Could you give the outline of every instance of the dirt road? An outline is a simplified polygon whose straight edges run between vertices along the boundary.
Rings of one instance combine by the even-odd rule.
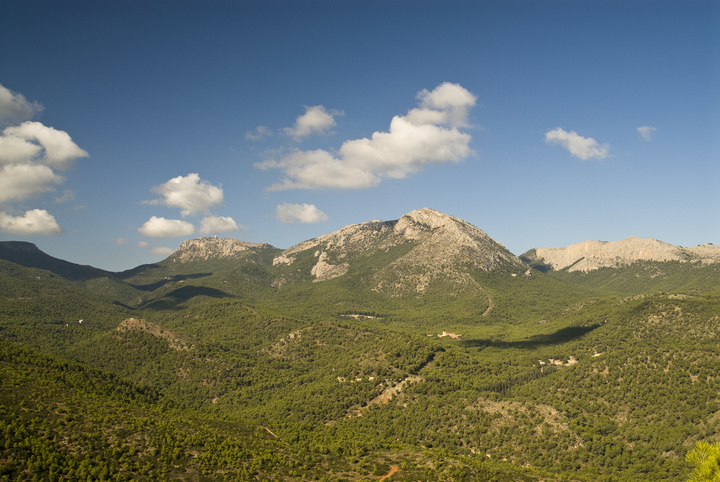
[[[389,478],[395,473],[399,470],[399,466],[395,465],[391,465],[390,467],[390,471],[385,475],[381,477],[382,478],[378,480],[381,482]]]

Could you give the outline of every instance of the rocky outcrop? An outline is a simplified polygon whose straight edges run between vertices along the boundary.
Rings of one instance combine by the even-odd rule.
[[[207,237],[188,240],[184,241],[179,248],[171,255],[169,259],[174,262],[185,263],[193,261],[204,261],[215,258],[230,258],[235,257],[255,251],[266,249],[274,249],[271,245],[263,243],[252,243],[231,239],[211,237]]]
[[[418,242],[418,246],[404,257],[413,259],[417,262],[437,264],[437,262],[466,263],[486,271],[508,267],[524,272],[527,268],[522,261],[480,229],[458,218],[425,208],[407,213],[394,224],[394,232],[409,240]]]
[[[146,319],[128,318],[121,322],[116,329],[119,333],[126,332],[142,332],[164,340],[168,343],[169,347],[175,350],[188,350],[192,349],[192,346],[181,339],[180,337],[173,333],[165,330],[156,324],[145,320]]]
[[[536,248],[522,256],[529,262],[540,263],[554,270],[582,271],[586,272],[606,267],[616,267],[629,265],[637,261],[652,261],[659,262],[670,261],[711,263],[720,262],[720,246],[708,244],[692,247],[679,247],[651,238],[630,237],[623,240],[614,242],[598,241],[586,241],[565,247],[553,248]]]
[[[335,265],[326,262],[327,256],[327,252],[318,253],[318,263],[312,268],[311,273],[314,276],[316,281],[322,281],[334,278],[346,274],[349,267],[349,263],[342,263]]]
[[[478,228],[458,218],[425,208],[408,213],[394,221],[373,221],[347,226],[333,233],[303,242],[284,251],[273,259],[273,265],[290,265],[299,257],[311,250],[317,260],[311,271],[315,281],[329,280],[346,274],[354,262],[364,261],[369,256],[379,256],[396,247],[406,246],[408,251],[376,268],[373,277],[378,291],[389,292],[425,291],[432,281],[441,277],[460,285],[472,283],[467,268],[476,268],[487,271],[502,269],[522,274],[527,273],[527,266],[504,247]]]

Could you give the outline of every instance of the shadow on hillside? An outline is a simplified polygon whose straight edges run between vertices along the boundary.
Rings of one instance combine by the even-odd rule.
[[[196,279],[211,276],[213,273],[195,273],[193,274],[180,274],[166,277],[156,282],[148,284],[142,285],[131,285],[135,288],[144,291],[153,291],[163,286],[168,283],[172,282],[176,282],[183,281],[191,279]]]
[[[580,338],[590,332],[598,328],[601,324],[596,324],[588,326],[574,326],[563,328],[553,333],[536,335],[523,340],[512,341],[508,341],[488,339],[476,339],[464,340],[460,343],[468,347],[479,347],[484,348],[488,347],[509,348],[532,349],[538,348],[542,346],[548,346],[565,343]]]
[[[146,308],[158,310],[175,309],[179,309],[179,305],[189,300],[198,296],[203,296],[215,298],[231,298],[234,296],[214,288],[195,286],[185,286],[174,290],[159,299],[152,301],[143,307]]]

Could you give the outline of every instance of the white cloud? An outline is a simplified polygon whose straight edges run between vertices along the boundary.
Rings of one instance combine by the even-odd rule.
[[[475,105],[476,97],[458,84],[444,83],[432,91],[423,90],[418,95],[420,107],[413,109],[405,116],[396,116],[391,120],[389,132],[376,132],[369,138],[345,141],[335,156],[326,150],[296,151],[279,160],[267,160],[254,165],[261,169],[281,169],[285,175],[283,180],[270,186],[269,190],[333,188],[357,189],[368,188],[379,184],[384,177],[401,178],[420,171],[428,164],[437,164],[460,161],[473,153],[469,146],[471,136],[459,129],[467,126],[468,111]]]
[[[171,179],[165,183],[158,186],[153,187],[152,191],[162,195],[164,199],[149,201],[150,204],[163,204],[168,206],[180,208],[182,216],[184,216],[198,212],[209,213],[209,207],[223,203],[223,192],[222,188],[214,186],[208,182],[200,179],[198,173],[191,173],[184,177],[181,176]]]
[[[47,166],[35,164],[8,164],[0,167],[0,202],[5,202],[15,200],[22,200],[46,192],[54,190],[54,185],[63,182],[62,177],[57,175]]]
[[[276,217],[284,223],[293,223],[297,222],[304,223],[314,223],[323,222],[328,220],[328,216],[314,205],[310,204],[294,204],[284,203],[276,207]]]
[[[325,133],[332,129],[336,124],[332,113],[328,112],[321,104],[316,106],[305,106],[306,112],[297,118],[293,127],[283,129],[286,134],[296,139],[300,139],[308,136],[312,134]]]
[[[67,169],[71,167],[76,159],[83,157],[87,157],[88,153],[75,144],[67,133],[63,131],[48,127],[39,122],[28,121],[16,126],[7,127],[3,132],[3,137],[13,137],[21,140],[37,142],[44,150],[44,157],[39,161],[53,168],[62,169]],[[35,156],[40,152],[36,149]]]
[[[0,203],[19,201],[55,190],[55,185],[62,183],[65,179],[55,173],[56,169],[69,169],[77,158],[89,156],[87,152],[75,144],[66,132],[28,120],[43,109],[39,104],[28,102],[25,97],[0,85],[0,125],[22,122],[18,125],[10,125],[0,132]],[[55,235],[60,228],[47,211],[28,211],[26,217],[16,218],[13,225],[21,225],[30,230],[37,229],[41,232],[48,231]],[[67,192],[62,198],[58,198],[58,202],[67,199]]]
[[[648,141],[652,140],[653,135],[656,130],[656,128],[655,127],[647,126],[642,126],[637,128],[637,130],[640,135],[645,141]]]
[[[286,176],[282,183],[277,183],[270,186],[269,190],[275,191],[298,188],[312,189],[323,188],[361,189],[378,185],[381,179],[372,171],[351,165],[323,150],[316,150],[312,151],[296,151],[286,156],[279,161],[265,161],[255,165],[261,169],[277,168],[283,170]]]
[[[194,226],[190,223],[182,220],[168,219],[161,217],[152,216],[148,221],[143,224],[138,230],[139,233],[149,237],[163,238],[187,236],[194,234]]]
[[[126,245],[128,241],[126,238],[120,237],[115,240],[115,242],[119,245]]]
[[[5,124],[12,124],[25,121],[31,119],[36,114],[42,111],[43,107],[38,102],[30,102],[21,94],[12,91],[0,84],[0,125]]]
[[[204,234],[214,234],[224,232],[229,232],[236,231],[243,228],[235,222],[231,217],[219,216],[207,216],[201,220],[200,232]]]
[[[154,247],[150,249],[151,254],[156,254],[164,256],[168,256],[172,254],[173,254],[174,250],[172,248],[166,247]]]
[[[545,142],[548,144],[558,144],[569,151],[572,155],[586,161],[591,158],[595,158],[601,160],[607,156],[609,149],[609,145],[605,144],[599,145],[595,139],[588,137],[587,138],[579,135],[574,131],[567,132],[561,128],[557,128],[547,132],[545,136]]]
[[[471,93],[459,85],[446,82],[437,87],[432,92],[425,89],[418,93],[417,97],[421,102],[421,108],[412,110],[408,113],[408,117],[414,122],[427,123],[426,115],[439,116],[429,123],[444,124],[459,127],[467,127],[467,118],[469,111],[476,103],[476,97]]]
[[[40,145],[28,141],[17,136],[7,135],[3,133],[0,137],[0,164],[14,164],[32,161],[37,158],[42,149]]]
[[[255,141],[260,140],[271,135],[270,129],[265,126],[260,125],[253,130],[245,132],[245,138],[251,140]]]
[[[345,142],[340,149],[341,158],[350,166],[375,173],[376,175],[397,178],[403,178],[410,174],[418,172],[427,164],[436,163],[457,162],[470,155],[472,151],[468,146],[472,136],[461,132],[456,128],[448,128],[435,124],[416,124],[408,117],[395,116],[391,122],[389,132],[375,132],[370,139],[365,138]]]
[[[13,216],[4,212],[0,212],[0,230],[15,234],[26,235],[57,235],[62,233],[62,229],[56,221],[54,217],[45,210],[36,209],[26,211],[23,216]]]

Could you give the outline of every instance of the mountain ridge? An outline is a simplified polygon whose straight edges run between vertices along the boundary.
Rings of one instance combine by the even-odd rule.
[[[720,246],[706,244],[690,247],[683,247],[675,246],[653,238],[640,238],[632,236],[619,241],[597,241],[591,240],[573,244],[565,247],[551,248],[533,248],[520,257],[527,262],[537,265],[546,269],[589,272],[602,268],[626,266],[638,261],[669,262],[667,261],[693,262],[708,264],[720,262]]]
[[[459,218],[426,207],[405,214],[396,220],[387,221],[375,220],[349,225],[330,233],[304,241],[284,250],[265,243],[253,243],[229,238],[207,237],[184,240],[178,249],[160,263],[184,264],[214,260],[235,259],[262,265],[267,258],[272,260],[270,269],[289,267],[301,257],[313,256],[308,270],[302,274],[312,281],[321,282],[344,276],[361,255],[368,256],[402,246],[407,247],[407,252],[377,269],[376,277],[394,270],[416,272],[405,280],[422,290],[428,281],[428,274],[437,275],[448,266],[460,264],[483,271],[506,270],[516,274],[530,274],[530,266],[541,271],[560,270],[590,272],[600,268],[628,266],[636,261],[666,262],[675,261],[708,264],[720,262],[720,247],[709,243],[691,247],[675,246],[653,238],[628,237],[620,241],[585,241],[562,247],[553,248],[537,247],[517,256],[477,227]],[[31,243],[22,241],[2,241],[0,245],[0,258],[28,267],[46,269],[71,280],[82,281],[97,278],[125,279],[153,265],[143,265],[117,273],[74,263],[50,256]],[[275,281],[276,286],[284,284],[287,276]],[[392,288],[379,286],[379,290]]]
[[[504,247],[478,228],[458,218],[427,208],[422,208],[406,214],[394,221],[372,221],[346,226],[335,232],[304,242],[285,250],[273,259],[273,265],[291,265],[300,254],[314,250],[313,255],[317,260],[311,271],[315,281],[324,281],[342,276],[348,272],[354,258],[366,254],[371,250],[385,251],[402,246],[409,246],[408,251],[386,265],[379,267],[374,277],[377,283],[376,291],[392,290],[398,286],[387,286],[383,281],[392,270],[405,278],[397,283],[414,285],[418,292],[424,291],[431,278],[439,276],[449,267],[463,264],[487,271],[498,269],[508,269],[523,273],[528,271],[528,266]]]

